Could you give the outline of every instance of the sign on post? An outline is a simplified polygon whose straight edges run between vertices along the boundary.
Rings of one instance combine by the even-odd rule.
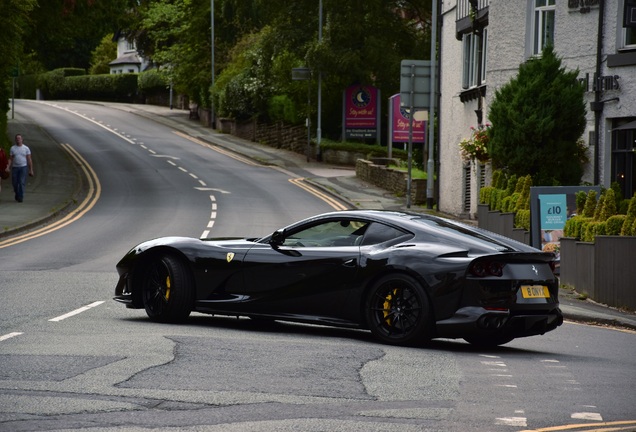
[[[400,89],[401,105],[405,107],[422,108],[428,108],[430,104],[431,60],[401,60],[401,66]]]

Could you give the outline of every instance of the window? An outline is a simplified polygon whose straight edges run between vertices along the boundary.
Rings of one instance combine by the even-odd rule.
[[[372,223],[366,230],[362,244],[364,246],[378,244],[398,239],[406,240],[407,238],[412,237],[412,234],[403,231],[380,223]]]
[[[636,49],[636,28],[632,27],[624,28],[622,30],[623,35],[622,48],[627,49]]]
[[[486,74],[487,32],[487,28],[484,28],[478,32],[468,33],[463,35],[463,77],[462,88],[467,89],[481,85],[485,82]]]
[[[554,34],[555,12],[555,0],[534,0],[534,32],[533,55],[540,55],[546,45],[554,45]]]
[[[626,124],[616,127],[612,132],[612,160],[611,164],[612,176],[612,182],[617,182],[626,197],[631,197],[636,191],[636,119]]]
[[[368,226],[367,222],[351,220],[334,221],[324,222],[296,232],[293,232],[284,239],[283,245],[295,247],[320,247],[343,246],[353,246],[359,244],[365,231]]]

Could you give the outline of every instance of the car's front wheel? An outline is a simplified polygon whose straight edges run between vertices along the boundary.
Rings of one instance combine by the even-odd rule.
[[[194,292],[193,279],[189,270],[184,263],[174,256],[164,254],[152,258],[145,267],[142,282],[142,291],[143,303],[147,314],[153,321],[164,322],[181,322],[189,316],[194,302]]]
[[[367,323],[373,335],[384,343],[396,345],[413,345],[427,342],[431,337],[432,319],[429,302],[426,294],[420,284],[410,276],[402,274],[392,274],[382,278],[370,289],[365,304],[365,311]]]

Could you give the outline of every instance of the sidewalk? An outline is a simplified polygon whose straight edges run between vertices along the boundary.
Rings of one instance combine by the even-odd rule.
[[[306,156],[240,139],[203,126],[199,122],[189,119],[189,111],[157,106],[107,103],[96,104],[118,109],[156,121],[181,132],[242,155],[265,165],[272,165],[289,172],[291,177],[303,177],[316,186],[348,203],[351,208],[399,210],[406,210],[405,200],[357,178],[352,168],[332,166],[313,161],[307,163]],[[9,121],[9,131],[11,138],[17,133],[25,133],[25,142],[33,151],[35,177],[29,178],[24,203],[14,202],[10,180],[3,181],[0,197],[0,242],[5,237],[46,223],[60,214],[70,210],[82,198],[82,180],[70,156],[41,129],[16,113],[16,118]],[[561,308],[567,320],[622,327],[636,331],[636,314],[621,311],[587,300],[581,300],[575,292],[561,289],[560,294]],[[427,211],[421,207],[412,206],[410,211]]]

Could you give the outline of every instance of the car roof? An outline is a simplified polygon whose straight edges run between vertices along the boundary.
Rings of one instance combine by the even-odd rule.
[[[487,249],[493,249],[501,252],[510,251],[539,252],[539,250],[520,242],[480,228],[447,218],[429,214],[406,211],[388,210],[372,210],[357,209],[325,213],[301,222],[308,222],[313,219],[318,220],[329,218],[358,218],[393,225],[412,232],[416,236],[416,240],[446,242],[467,246],[472,243],[477,249],[481,249],[487,243]]]

